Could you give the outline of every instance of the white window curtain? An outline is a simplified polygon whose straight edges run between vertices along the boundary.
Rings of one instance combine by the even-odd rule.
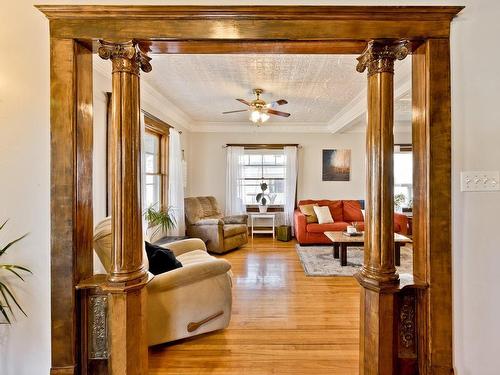
[[[243,187],[244,171],[244,148],[242,147],[228,146],[226,150],[227,154],[226,173],[226,198],[225,211],[227,216],[242,214],[246,212],[246,208],[243,197],[244,191]]]
[[[284,207],[285,225],[291,226],[292,236],[294,233],[294,221],[293,219],[295,207],[297,180],[298,167],[297,156],[297,146],[285,146],[284,149],[286,168],[285,187],[284,192],[285,202]]]
[[[180,136],[179,132],[172,128],[171,127],[169,138],[169,158],[168,203],[172,210],[174,217],[175,217],[176,227],[169,231],[168,235],[175,236],[185,236],[184,196],[184,179],[183,175],[184,171]]]

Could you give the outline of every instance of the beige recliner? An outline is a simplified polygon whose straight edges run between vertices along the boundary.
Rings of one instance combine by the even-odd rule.
[[[148,317],[148,342],[150,346],[193,336],[212,331],[226,328],[230,322],[232,303],[232,295],[231,266],[229,262],[223,259],[218,259],[208,254],[204,242],[198,238],[193,238],[170,243],[164,246],[173,251],[183,267],[156,276],[147,284],[148,298],[147,304]],[[111,218],[108,217],[96,226],[94,236],[94,248],[104,267],[109,271],[111,264]],[[144,258],[147,262],[147,256],[144,251]]]
[[[248,228],[247,223],[248,219],[248,215],[223,216],[215,198],[210,195],[205,197],[193,197],[185,198],[186,231],[188,236],[200,238],[205,241],[208,251],[215,253],[224,253],[248,243]]]

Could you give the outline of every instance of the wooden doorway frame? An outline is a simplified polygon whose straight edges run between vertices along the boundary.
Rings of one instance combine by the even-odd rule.
[[[451,107],[449,34],[451,21],[463,7],[331,6],[239,6],[231,7],[209,6],[54,6],[36,6],[50,19],[51,93],[51,196],[52,374],[83,374],[86,348],[81,347],[82,323],[77,285],[92,274],[92,126],[92,53],[96,52],[96,40],[136,40],[143,51],[153,54],[162,53],[327,53],[332,54],[361,53],[369,40],[377,39],[405,39],[412,41],[413,63],[413,126],[415,174],[414,273],[410,284],[419,284],[420,288],[415,294],[418,319],[413,321],[419,331],[417,344],[419,374],[449,374],[453,372],[452,348],[451,229]]]

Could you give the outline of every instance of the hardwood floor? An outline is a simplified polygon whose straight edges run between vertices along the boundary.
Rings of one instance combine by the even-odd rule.
[[[258,237],[243,248],[222,256],[232,263],[233,277],[233,314],[230,326],[225,330],[150,349],[150,374],[231,375],[261,375],[296,374],[307,375],[358,374],[359,318],[360,288],[352,277],[306,277],[295,250],[295,241],[286,242],[274,241],[268,237]]]

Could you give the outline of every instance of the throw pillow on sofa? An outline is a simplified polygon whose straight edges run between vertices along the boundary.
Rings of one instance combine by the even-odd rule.
[[[182,267],[181,262],[177,260],[173,252],[170,250],[157,245],[152,244],[146,241],[145,244],[145,248],[147,255],[149,263],[149,270],[152,274],[156,275],[170,271]]]
[[[314,206],[318,206],[318,204],[309,204],[305,205],[301,205],[300,204],[299,209],[306,217],[306,222],[309,223],[317,223],[318,219],[316,214],[314,210]]]
[[[314,206],[313,208],[316,215],[318,219],[318,224],[323,224],[334,223],[334,221],[330,212],[330,210],[328,206]]]

